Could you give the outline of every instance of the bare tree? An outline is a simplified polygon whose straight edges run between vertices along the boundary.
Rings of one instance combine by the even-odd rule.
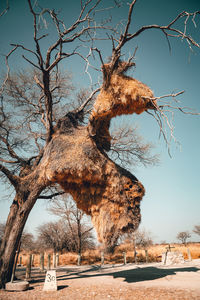
[[[121,240],[123,243],[124,239],[125,241],[129,241],[133,242],[135,247],[137,246],[137,247],[146,249],[153,244],[152,232],[145,230],[144,228],[142,229],[138,229],[133,233],[129,233],[124,235]]]
[[[26,231],[23,231],[23,233],[21,239],[21,243],[20,250],[31,251],[35,249],[35,239],[33,234]]]
[[[57,222],[52,222],[46,223],[38,227],[37,232],[38,230],[38,235],[37,242],[38,248],[48,249],[49,248],[53,248],[54,252],[62,251],[64,249],[70,250],[68,248],[68,244],[70,244],[70,236],[68,235],[68,231],[64,223],[60,221]]]
[[[200,225],[195,225],[193,231],[195,234],[200,235]]]
[[[82,210],[78,209],[76,205],[69,195],[68,196],[64,196],[53,201],[49,211],[61,218],[62,222],[64,223],[66,227],[65,231],[68,237],[68,249],[78,252],[81,256],[82,250],[93,248],[95,244],[94,242],[95,240],[93,232],[93,227],[89,218]]]
[[[146,249],[153,244],[153,240],[151,232],[148,231],[144,229],[139,229],[141,230],[137,230],[134,234],[135,240],[136,245],[142,248]]]
[[[134,60],[135,51],[127,61],[122,60],[124,45],[133,40],[144,32],[152,29],[162,31],[168,42],[172,38],[180,38],[187,43],[189,47],[200,47],[187,31],[188,20],[192,19],[193,23],[200,12],[189,13],[184,11],[166,25],[145,25],[135,31],[130,26],[132,19],[132,13],[137,0],[132,1],[129,5],[126,22],[122,24],[120,29],[110,23],[110,19],[101,18],[100,13],[104,17],[106,9],[98,9],[103,0],[94,0],[80,1],[80,12],[73,24],[67,27],[55,10],[41,8],[36,1],[27,0],[33,21],[33,41],[36,48],[30,49],[24,44],[12,44],[12,48],[6,56],[7,73],[2,81],[0,92],[0,143],[1,147],[0,170],[4,180],[10,183],[15,191],[15,196],[10,209],[0,250],[0,287],[4,287],[6,282],[10,280],[13,262],[28,215],[38,198],[49,199],[58,195],[64,191],[72,195],[78,207],[91,216],[99,238],[105,245],[110,244],[123,233],[136,230],[140,222],[140,202],[144,194],[144,188],[135,176],[115,163],[108,157],[107,153],[111,148],[111,136],[109,130],[111,119],[117,115],[148,112],[153,116],[158,123],[161,132],[168,145],[164,122],[169,126],[171,138],[173,135],[173,127],[167,114],[175,109],[187,113],[192,113],[177,104],[162,100],[171,95],[173,99],[181,93],[155,97],[148,86],[124,74],[135,65]],[[62,87],[59,83],[59,67],[62,60],[72,59],[74,56],[79,57],[85,65],[85,70],[89,75],[88,68],[101,70],[103,79],[100,87],[93,87],[89,96],[81,105],[74,110],[65,110],[56,94]],[[15,84],[12,90],[10,70],[10,57],[16,54],[20,50],[25,61],[35,69],[34,80],[28,90],[23,90],[23,85]],[[111,45],[111,58],[107,63],[101,51],[95,43],[102,39]],[[45,24],[46,19],[53,24],[57,35],[49,38],[48,34],[40,31],[41,20]],[[41,43],[48,37],[50,43],[45,53]],[[90,114],[87,124],[83,124],[85,112]],[[91,63],[98,57],[99,61],[99,68]],[[183,21],[185,29],[179,30],[179,21]],[[61,117],[57,115],[57,111],[65,111]],[[88,112],[87,105],[95,100]],[[116,6],[119,1],[112,1]],[[18,129],[25,129],[21,134]],[[59,102],[61,109],[57,110]],[[23,79],[22,74],[17,76]],[[98,91],[98,97],[94,99]],[[27,144],[27,135],[29,139]]]
[[[191,234],[187,231],[183,231],[185,232],[179,232],[177,235],[177,239],[180,240],[185,246],[187,244],[187,240],[191,237]]]

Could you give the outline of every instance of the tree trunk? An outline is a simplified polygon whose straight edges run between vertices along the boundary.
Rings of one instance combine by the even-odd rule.
[[[15,230],[16,232],[16,226],[14,226],[19,207],[15,196],[15,198],[10,208],[10,211],[8,216],[4,234],[1,245],[0,252],[0,288],[4,287],[5,283],[11,279],[12,272],[12,268],[14,261],[15,256],[15,252],[18,246],[19,241],[22,235],[18,235],[18,240],[16,234],[14,236],[13,231]]]
[[[0,251],[0,288],[4,288],[6,282],[10,281],[12,273],[12,267],[14,262],[16,251],[18,247],[24,227],[30,212],[38,197],[42,190],[42,188],[38,186],[34,185],[32,190],[29,194],[27,198],[23,197],[21,192],[17,192],[14,200],[10,208],[10,211],[7,220],[5,232],[2,241]]]

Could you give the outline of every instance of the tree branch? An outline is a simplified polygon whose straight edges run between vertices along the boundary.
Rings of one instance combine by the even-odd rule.
[[[155,119],[159,126],[160,131],[160,135],[162,135],[166,143],[168,150],[169,155],[171,156],[170,153],[170,141],[167,135],[167,132],[165,124],[166,124],[170,131],[170,139],[173,139],[177,144],[177,141],[174,135],[173,117],[174,111],[174,110],[178,110],[185,114],[194,115],[200,115],[200,113],[192,111],[192,109],[188,107],[182,107],[179,105],[172,105],[170,101],[166,101],[162,102],[165,103],[160,105],[157,103],[160,101],[164,101],[161,99],[165,98],[169,98],[170,97],[174,103],[179,103],[176,99],[176,97],[181,95],[185,92],[183,91],[179,91],[181,92],[169,94],[157,97],[150,99],[152,104],[155,108],[152,113],[149,110],[145,111]],[[169,115],[173,116],[172,117],[172,121],[169,120]]]
[[[8,141],[8,132],[7,135],[7,139],[0,135],[0,139],[6,146],[9,153],[11,157],[17,160],[15,163],[21,163],[23,165],[27,164],[26,163],[26,161],[19,157],[16,153],[12,148]]]
[[[200,48],[200,44],[195,41],[191,36],[187,35],[186,34],[186,29],[188,20],[190,16],[194,16],[193,17],[200,13],[200,11],[197,11],[193,13],[189,13],[185,11],[181,13],[178,16],[167,25],[166,26],[162,26],[154,24],[145,26],[143,26],[133,34],[127,34],[126,42],[138,36],[143,32],[150,29],[158,29],[162,31],[167,37],[181,37],[181,38],[186,40],[189,44],[190,46],[190,43],[195,46],[199,48]],[[179,30],[176,28],[172,28],[172,24],[173,26],[181,17],[186,17],[186,19],[184,23],[184,31]],[[170,33],[173,32],[177,33],[177,35],[174,35]]]
[[[187,28],[187,24],[190,17],[192,17],[193,24],[196,26],[195,20],[194,20],[197,15],[200,14],[200,10],[193,13],[189,13],[185,11],[182,12],[167,25],[163,26],[154,24],[150,25],[143,26],[138,30],[134,33],[129,33],[129,30],[132,18],[133,8],[137,0],[133,0],[130,5],[126,24],[125,25],[124,33],[120,36],[119,40],[115,39],[117,41],[117,45],[115,47],[113,38],[109,38],[113,40],[112,41],[113,47],[111,60],[109,64],[109,70],[107,70],[102,66],[104,81],[103,86],[105,90],[109,85],[111,76],[116,68],[118,67],[118,62],[121,56],[121,50],[124,45],[131,40],[139,36],[141,33],[150,29],[157,29],[164,33],[168,43],[171,52],[171,48],[169,38],[172,37],[180,38],[187,41],[190,49],[192,49],[191,46],[192,45],[200,49],[200,44],[195,41],[190,35],[186,34]],[[178,20],[185,17],[184,26],[184,31],[179,30],[178,28],[174,27]],[[100,56],[101,63],[102,60]]]
[[[16,188],[19,183],[19,177],[16,176],[11,173],[6,167],[1,164],[0,165],[0,170],[9,180],[12,185]]]
[[[78,113],[79,113],[84,110],[84,109],[87,105],[92,99],[96,93],[100,91],[100,88],[98,88],[91,93],[91,94],[86,100],[76,111]]]
[[[40,56],[39,58],[38,54],[31,50],[27,48],[22,45],[18,44],[12,44],[10,45],[16,47],[16,49],[19,48],[21,48],[26,51],[34,55],[34,57],[35,55],[37,59],[40,64]],[[28,59],[23,55],[22,57],[35,67],[39,69],[40,70],[41,68],[39,67],[34,63],[30,60]]]
[[[38,53],[39,59],[38,57],[38,62],[42,71],[44,69],[43,66],[43,60],[42,55],[40,49],[40,48],[37,37],[37,19],[36,14],[33,9],[32,7],[31,0],[28,0],[29,7],[31,12],[33,16],[34,22],[34,39],[36,46],[36,52]]]
[[[9,0],[6,0],[6,8],[0,13],[0,17],[7,13],[7,11],[8,11],[10,7],[9,4]]]
[[[40,199],[51,199],[58,196],[65,194],[65,192],[59,192],[49,195],[41,195],[37,198]]]

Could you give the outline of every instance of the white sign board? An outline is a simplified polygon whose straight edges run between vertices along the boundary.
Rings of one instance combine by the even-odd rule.
[[[57,289],[56,271],[54,270],[50,270],[48,271],[47,271],[44,285],[43,290],[44,291],[56,291]]]

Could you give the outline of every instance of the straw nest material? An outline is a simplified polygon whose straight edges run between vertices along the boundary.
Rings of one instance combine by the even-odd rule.
[[[90,117],[89,128],[90,135],[93,136],[99,146],[103,148],[108,152],[110,148],[110,142],[111,138],[109,133],[109,129],[110,123],[111,118],[124,114],[134,114],[132,113],[140,114],[145,111],[149,109],[155,109],[157,103],[151,99],[153,99],[153,93],[149,87],[141,82],[133,78],[126,76],[122,74],[113,74],[111,77],[109,86],[106,89],[102,88],[94,104],[92,112]]]
[[[134,231],[138,227],[140,220],[140,202],[144,194],[144,189],[142,185],[131,173],[120,167],[110,160],[104,153],[99,150],[94,142],[89,135],[86,127],[79,127],[73,129],[70,134],[55,134],[47,148],[41,164],[42,177],[46,179],[50,183],[59,183],[66,193],[70,193],[76,202],[78,207],[92,217],[92,221],[96,229],[98,235],[99,241],[104,243],[104,245],[112,245],[122,233],[129,231]]]
[[[153,93],[146,85],[132,78],[122,75],[115,74],[111,77],[110,86],[106,89],[102,89],[95,102],[90,118],[88,126],[81,126],[76,119],[76,115],[67,115],[58,122],[52,139],[46,148],[43,158],[40,164],[42,178],[50,184],[57,183],[68,193],[72,195],[79,208],[91,216],[98,235],[99,241],[108,246],[112,246],[121,234],[136,230],[141,220],[140,209],[140,202],[145,192],[143,185],[129,172],[119,166],[109,159],[104,150],[109,150],[110,136],[109,131],[110,119],[118,115],[135,113],[139,114],[148,109],[153,107],[152,101]]]

